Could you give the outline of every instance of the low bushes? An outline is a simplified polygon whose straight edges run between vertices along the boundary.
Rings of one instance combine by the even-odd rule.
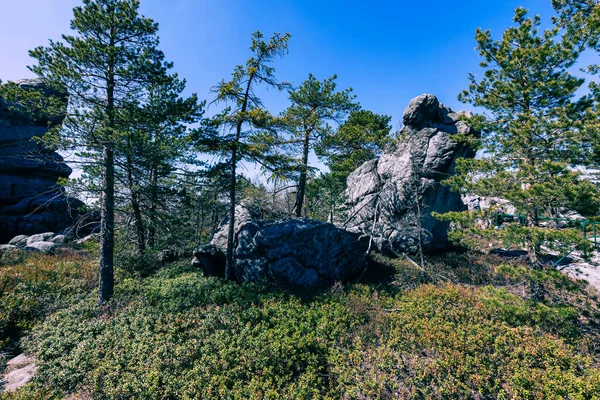
[[[546,303],[534,302],[519,294],[521,280],[531,279],[518,271],[522,267],[489,260],[489,281],[504,282],[504,286],[475,286],[442,281],[431,275],[425,280],[433,282],[402,290],[404,276],[421,273],[400,262],[391,262],[397,276],[388,283],[372,282],[351,285],[317,293],[289,293],[267,285],[251,284],[240,285],[215,278],[206,278],[185,263],[174,263],[145,278],[121,278],[116,289],[117,296],[110,305],[99,311],[94,293],[69,297],[69,304],[56,310],[23,341],[24,348],[39,358],[39,375],[34,385],[12,397],[20,398],[58,398],[67,393],[85,393],[100,399],[145,398],[176,399],[215,398],[425,398],[557,398],[592,399],[600,393],[600,368],[594,343],[598,341],[596,303],[579,283],[566,287],[562,276],[543,273],[550,297]],[[78,279],[60,278],[67,287],[78,287]],[[56,273],[70,276],[68,267]]]

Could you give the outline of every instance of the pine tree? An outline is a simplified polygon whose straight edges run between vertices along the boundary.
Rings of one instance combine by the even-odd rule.
[[[506,29],[501,39],[494,41],[490,32],[478,29],[476,34],[477,48],[482,59],[480,66],[486,71],[479,81],[471,74],[469,88],[460,94],[459,100],[485,109],[486,113],[470,118],[469,122],[484,133],[479,143],[471,142],[484,151],[484,156],[478,159],[457,159],[457,175],[447,180],[453,187],[465,193],[500,197],[510,200],[519,212],[526,215],[525,227],[514,223],[500,230],[484,229],[475,224],[476,215],[472,213],[450,213],[441,218],[456,221],[460,226],[452,236],[466,244],[475,245],[475,237],[496,238],[509,245],[525,242],[531,266],[538,267],[541,244],[566,253],[575,246],[585,247],[585,243],[575,231],[544,228],[540,226],[540,214],[550,215],[556,210],[562,208],[577,209],[582,201],[597,204],[595,187],[589,182],[582,179],[572,167],[589,157],[591,148],[582,144],[581,130],[577,129],[578,105],[573,101],[576,91],[583,85],[583,79],[574,76],[569,70],[576,63],[582,47],[561,36],[559,26],[539,32],[540,16],[528,17],[525,9],[517,8],[514,18],[515,26]]]
[[[336,92],[336,74],[320,82],[310,73],[308,78],[297,88],[289,92],[291,106],[284,112],[283,116],[291,137],[290,143],[301,146],[300,154],[299,173],[294,211],[295,217],[301,217],[305,199],[308,176],[310,171],[309,160],[309,155],[316,142],[333,133],[331,123],[341,124],[350,111],[358,110],[358,104],[354,103],[355,96],[351,94],[352,88]]]
[[[342,205],[345,201],[344,195],[347,177],[365,162],[377,157],[381,154],[386,145],[394,142],[394,137],[390,134],[391,128],[391,117],[374,113],[368,110],[358,110],[350,113],[346,121],[338,128],[315,143],[314,149],[317,156],[330,170],[309,182],[307,189],[307,205],[311,212],[311,218],[318,218],[333,222]]]
[[[212,168],[225,171],[229,181],[229,209],[228,218],[229,224],[225,274],[227,279],[234,279],[234,261],[233,256],[236,195],[238,178],[238,163],[243,160],[258,163],[265,167],[270,163],[275,163],[278,158],[277,154],[272,154],[271,144],[274,143],[272,132],[273,127],[277,125],[276,119],[264,108],[261,100],[255,92],[258,86],[283,90],[289,87],[288,83],[278,81],[274,75],[275,70],[270,63],[283,56],[287,51],[290,34],[274,34],[267,43],[262,33],[257,31],[252,34],[251,50],[253,55],[245,64],[236,67],[229,81],[222,80],[213,90],[216,95],[215,102],[225,103],[229,106],[213,119],[212,129],[205,130],[199,138],[198,145],[201,150],[218,155],[222,161]]]
[[[135,234],[135,246],[137,255],[144,255],[147,245],[151,247],[156,244],[156,231],[161,220],[163,226],[173,219],[169,215],[168,199],[176,196],[182,183],[187,183],[185,175],[190,172],[184,169],[198,164],[193,150],[191,132],[187,126],[198,122],[204,113],[204,102],[199,103],[196,94],[184,99],[181,95],[186,85],[175,74],[150,83],[144,101],[135,101],[119,113],[123,126],[127,125],[129,129],[124,133],[124,140],[116,144],[117,162],[117,180],[125,189],[123,194],[131,210]]]
[[[600,3],[596,0],[553,0],[552,4],[558,14],[554,19],[555,23],[566,31],[565,37],[579,47],[588,49],[600,54]],[[577,120],[577,126],[582,132],[583,136],[586,140],[585,145],[593,147],[593,156],[582,163],[597,169],[600,165],[600,86],[597,79],[592,79],[589,85],[589,93],[579,99],[580,116]],[[596,78],[600,72],[600,62],[583,68],[590,78]]]
[[[65,87],[69,94],[69,114],[63,125],[61,144],[65,147],[82,150],[80,156],[94,160],[101,154],[101,166],[98,171],[102,174],[100,274],[99,283],[99,302],[103,303],[110,299],[114,290],[115,170],[115,145],[123,140],[123,134],[127,129],[121,126],[117,117],[120,110],[127,106],[132,99],[143,97],[149,82],[164,74],[169,65],[164,62],[164,55],[158,48],[158,24],[139,14],[139,0],[84,0],[83,5],[73,9],[74,17],[70,24],[74,35],[63,35],[62,41],[51,41],[47,47],[39,47],[31,51],[30,55],[37,60],[37,64],[31,68],[37,75],[58,87]]]

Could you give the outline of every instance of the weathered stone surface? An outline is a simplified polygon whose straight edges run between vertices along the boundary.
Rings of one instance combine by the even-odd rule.
[[[51,238],[55,236],[55,232],[46,232],[44,233],[37,234],[30,236],[27,240],[27,245],[30,245],[37,242],[50,241]]]
[[[51,242],[45,241],[39,241],[27,245],[24,249],[30,251],[39,252],[47,254],[50,254],[54,252],[57,248],[57,244]]]
[[[24,354],[21,354],[7,362],[6,374],[2,378],[0,384],[0,392],[3,390],[7,392],[13,392],[30,382],[33,378],[37,370],[35,363],[35,359]]]
[[[68,237],[65,235],[57,235],[49,239],[49,241],[58,245],[62,245],[68,242]]]
[[[18,250],[19,249],[17,246],[9,244],[2,244],[4,245],[0,245],[0,255],[4,254],[2,253],[7,253]]]
[[[425,250],[439,250],[448,247],[447,234],[449,224],[435,219],[431,214],[435,212],[441,213],[466,209],[459,195],[440,183],[454,172],[456,159],[463,157],[474,157],[475,153],[470,147],[455,142],[448,136],[459,133],[479,135],[459,119],[465,113],[456,113],[440,103],[434,95],[426,94],[413,99],[404,112],[404,126],[400,135],[404,138],[394,149],[387,150],[380,158],[366,162],[348,177],[348,191],[349,220],[344,224],[348,229],[372,237],[375,245],[382,251],[396,254],[417,252],[420,231]],[[419,200],[422,211],[419,224],[417,205]]]
[[[192,264],[197,267],[202,269],[205,276],[216,276],[224,274],[225,264],[225,253],[221,248],[213,244],[199,245],[194,251],[194,257]]]
[[[492,210],[499,213],[510,214],[516,214],[516,209],[512,203],[508,200],[496,197],[490,197],[471,195],[465,195],[462,199],[469,211]]]
[[[358,234],[348,232],[329,223],[307,219],[290,219],[268,222],[251,219],[247,213],[242,213],[245,222],[236,225],[234,256],[235,260],[235,275],[240,282],[270,280],[283,285],[309,287],[331,284],[337,281],[346,281],[356,277],[363,271],[366,262],[365,256],[368,245],[365,240],[361,241]],[[207,271],[224,269],[226,246],[218,246],[214,241],[209,245],[199,246],[195,252],[194,264]],[[220,229],[214,238],[221,238],[226,230],[226,224],[222,224]],[[219,239],[217,243],[223,242]]]
[[[37,143],[33,139],[44,135],[49,130],[49,123],[57,124],[62,122],[62,115],[51,119],[30,114],[21,110],[19,104],[11,104],[0,98],[0,173],[0,243],[4,243],[20,233],[29,235],[50,230],[61,230],[72,224],[74,219],[78,215],[78,211],[84,204],[78,200],[66,197],[64,189],[56,182],[61,178],[67,178],[72,172],[71,168],[64,163],[61,156]],[[58,96],[64,99],[65,109],[67,100],[63,95],[50,89],[40,80],[23,80],[16,83],[23,88],[40,91],[44,94]],[[14,105],[19,109],[13,110]]]
[[[18,235],[10,240],[8,244],[13,245],[19,247],[24,247],[27,245],[27,241],[29,237],[28,235]]]
[[[212,239],[210,243],[222,249],[226,249],[227,247],[228,230],[229,222],[229,218],[227,215],[221,222],[219,226],[214,234]],[[250,210],[244,206],[238,205],[235,210],[235,215],[234,232],[238,232],[241,227],[242,226],[249,221],[253,220],[256,216],[252,214]]]

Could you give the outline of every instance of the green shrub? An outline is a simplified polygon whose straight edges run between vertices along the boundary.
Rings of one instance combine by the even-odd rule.
[[[562,302],[543,304],[524,299],[501,287],[465,287],[455,284],[426,284],[404,292],[375,283],[351,285],[333,292],[292,293],[264,284],[238,284],[203,276],[183,261],[164,268],[147,278],[125,277],[118,282],[114,302],[100,311],[92,294],[52,313],[24,342],[26,349],[38,357],[40,364],[36,384],[41,393],[51,387],[55,394],[75,392],[91,393],[95,399],[145,398],[176,399],[215,398],[330,398],[568,398],[591,399],[600,392],[600,368],[592,350],[597,336],[578,320],[578,309]],[[491,267],[490,275],[502,275]],[[549,274],[548,282],[560,279]]]
[[[10,260],[3,259],[3,263],[0,267],[0,354],[11,355],[16,349],[18,338],[42,320],[46,316],[61,307],[65,307],[71,304],[73,299],[87,297],[92,290],[96,282],[96,270],[95,263],[85,256],[76,254],[64,254],[60,256],[21,253]]]

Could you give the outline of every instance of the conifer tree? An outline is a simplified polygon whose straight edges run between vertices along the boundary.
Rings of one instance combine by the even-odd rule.
[[[334,75],[320,82],[310,73],[308,78],[297,88],[289,92],[291,106],[284,112],[283,116],[291,137],[290,143],[300,145],[300,152],[299,173],[294,211],[295,217],[301,217],[305,199],[308,176],[310,171],[309,160],[309,155],[316,142],[333,133],[331,123],[341,124],[346,117],[348,113],[359,108],[358,104],[354,103],[355,96],[351,94],[352,88],[338,91],[335,81],[338,76]]]
[[[114,288],[115,170],[115,145],[122,141],[127,128],[120,125],[118,113],[134,99],[143,98],[148,84],[163,75],[170,65],[164,62],[164,55],[158,48],[158,23],[139,14],[139,0],[83,0],[83,6],[75,7],[71,28],[75,34],[62,36],[62,41],[51,41],[47,47],[39,47],[31,51],[30,55],[37,60],[37,64],[31,68],[37,75],[54,85],[65,88],[69,95],[69,113],[63,125],[60,143],[63,147],[81,150],[79,156],[94,161],[98,158],[102,161],[99,170],[102,176],[99,300],[102,304],[111,298]]]
[[[314,149],[317,156],[330,169],[309,183],[307,193],[308,206],[312,209],[311,218],[320,218],[333,222],[336,212],[345,201],[344,193],[348,176],[365,162],[370,160],[380,155],[386,145],[395,141],[391,133],[391,117],[374,113],[368,110],[357,110],[350,113],[347,119],[339,128],[315,143]],[[323,209],[325,213],[320,212]]]
[[[125,189],[123,194],[131,210],[135,234],[135,247],[137,255],[143,256],[147,245],[151,247],[156,244],[156,232],[160,221],[167,221],[171,219],[166,199],[174,196],[185,181],[186,167],[199,164],[192,149],[191,130],[186,126],[198,122],[204,113],[204,102],[199,103],[195,94],[187,98],[180,97],[187,83],[175,74],[162,77],[158,81],[150,83],[143,101],[135,100],[118,114],[122,126],[127,126],[123,141],[116,143],[116,154],[117,180]]]
[[[566,31],[565,37],[580,47],[594,51],[600,56],[600,3],[596,0],[553,0],[552,4],[558,14],[554,19],[555,23]],[[597,77],[600,72],[600,63],[596,63],[580,69],[586,72],[591,79],[588,93],[579,99],[579,106],[580,116],[577,120],[577,128],[581,130],[586,141],[581,144],[589,146],[593,149],[593,156],[581,163],[597,169],[600,165],[600,86]]]
[[[550,215],[561,208],[577,209],[583,203],[597,205],[595,188],[590,182],[583,180],[572,167],[590,156],[590,148],[582,144],[581,130],[577,129],[578,107],[573,100],[576,92],[585,81],[569,72],[581,53],[581,47],[561,35],[559,26],[539,32],[540,16],[528,17],[525,8],[515,10],[514,23],[498,40],[493,39],[490,31],[476,30],[477,49],[482,59],[480,65],[484,70],[483,77],[478,80],[474,75],[469,75],[470,87],[459,95],[459,100],[486,109],[485,113],[469,119],[469,123],[483,132],[481,141],[471,143],[484,150],[484,156],[477,159],[458,159],[456,169],[457,175],[447,180],[452,187],[465,193],[501,197],[511,201],[519,213],[526,215],[525,227],[514,223],[500,230],[484,229],[474,223],[476,216],[472,213],[449,213],[441,218],[457,222],[460,227],[452,236],[466,244],[474,245],[477,237],[501,239],[505,244],[525,243],[531,265],[535,267],[539,265],[540,245],[566,253],[575,246],[586,247],[576,230],[560,230],[540,226],[540,214]],[[465,137],[457,139],[470,140]]]
[[[236,67],[229,81],[222,80],[213,90],[216,95],[215,101],[229,105],[213,119],[212,129],[207,130],[199,137],[198,144],[200,149],[219,156],[222,161],[211,169],[220,169],[226,173],[229,184],[228,242],[226,256],[226,269],[225,274],[227,279],[234,279],[234,261],[233,257],[236,196],[238,177],[238,163],[243,160],[256,162],[265,167],[277,161],[278,157],[272,146],[274,142],[272,132],[278,121],[263,106],[262,102],[256,91],[259,86],[283,90],[289,87],[288,83],[278,81],[274,75],[275,70],[271,65],[273,61],[283,56],[287,51],[290,34],[274,34],[268,42],[263,39],[264,35],[259,31],[252,33],[252,43],[250,48],[253,54],[244,64]]]

